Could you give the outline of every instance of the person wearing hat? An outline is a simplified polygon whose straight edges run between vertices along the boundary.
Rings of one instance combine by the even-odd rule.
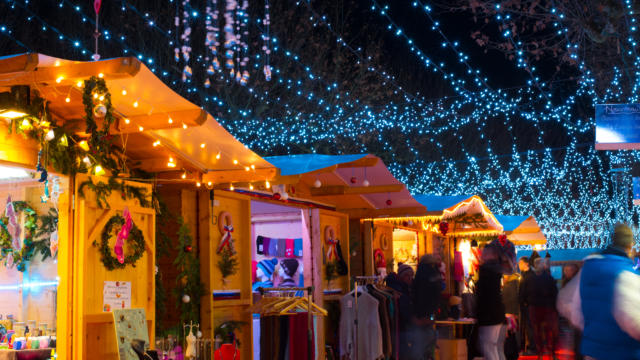
[[[600,360],[610,359],[623,360],[640,359],[640,275],[634,268],[632,260],[629,258],[634,242],[632,230],[629,226],[622,224],[617,224],[614,230],[611,244],[599,254],[592,255],[586,258],[579,277],[580,304],[584,322],[584,327],[581,348],[581,352],[585,357]]]
[[[387,286],[393,289],[399,294],[398,303],[398,315],[399,351],[399,355],[400,359],[405,359],[409,358],[409,341],[408,332],[411,328],[413,313],[413,306],[410,291],[415,272],[411,266],[403,263],[398,263],[397,272],[389,274],[385,279]]]
[[[258,262],[256,272],[256,276],[259,281],[255,282],[252,286],[252,291],[257,291],[260,287],[265,288],[270,288],[274,286],[273,281],[273,274],[275,270],[275,266],[278,264],[278,260],[275,258],[271,259],[266,259]]]

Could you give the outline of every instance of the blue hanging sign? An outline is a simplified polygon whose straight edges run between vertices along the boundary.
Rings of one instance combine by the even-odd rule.
[[[595,146],[596,150],[623,150],[640,149],[640,104],[599,104],[595,106],[595,118],[596,122],[595,137]]]

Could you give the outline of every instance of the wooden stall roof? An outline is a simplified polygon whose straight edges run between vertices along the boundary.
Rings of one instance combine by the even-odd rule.
[[[516,245],[543,245],[547,243],[547,240],[539,225],[533,216],[519,216],[495,215],[498,221],[504,226],[504,230],[509,240],[510,240]]]
[[[222,182],[232,177],[236,180],[247,181],[271,179],[277,175],[277,169],[237,140],[218,123],[213,117],[197,105],[182,97],[165,84],[143,63],[133,56],[89,62],[67,60],[34,53],[0,57],[0,92],[8,91],[14,85],[27,85],[40,92],[41,96],[50,101],[50,109],[53,116],[69,125],[76,123],[78,132],[84,130],[83,122],[84,108],[82,101],[83,89],[77,82],[99,75],[104,78],[111,93],[111,98],[117,120],[112,132],[118,135],[121,146],[126,147],[127,155],[138,162],[142,169],[155,172],[177,173],[179,178],[184,169],[204,174],[203,181]],[[175,167],[167,167],[167,160],[172,156],[177,157]],[[161,141],[161,146],[153,147],[153,141]]]
[[[488,225],[488,229],[474,229],[470,228],[466,230],[460,229],[461,232],[469,232],[474,233],[480,231],[484,231],[503,232],[503,225],[499,222],[491,211],[480,197],[476,195],[466,195],[448,196],[425,194],[413,195],[417,201],[427,207],[427,215],[439,217],[443,220],[448,220],[464,214],[481,214]]]
[[[280,169],[280,176],[274,183],[294,185],[296,189],[296,195],[313,200],[334,205],[340,211],[348,214],[353,218],[388,216],[420,215],[425,213],[427,209],[413,198],[405,185],[394,177],[379,157],[370,154],[336,155],[303,154],[298,155],[265,157],[267,161]],[[314,187],[316,180],[320,181],[321,187]],[[391,204],[386,203],[390,200]]]

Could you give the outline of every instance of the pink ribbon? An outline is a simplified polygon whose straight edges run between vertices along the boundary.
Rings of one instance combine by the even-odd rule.
[[[217,253],[220,253],[224,247],[229,247],[230,250],[234,250],[231,247],[231,241],[230,243],[231,237],[231,233],[234,231],[233,226],[229,225],[224,225],[224,229],[225,233],[222,238],[220,243],[217,249]]]
[[[101,6],[101,2],[103,1],[99,0],[94,0],[94,9],[96,14],[100,14],[99,13]]]
[[[123,216],[125,220],[125,222],[117,236],[116,242],[114,247],[114,251],[120,264],[124,264],[124,252],[123,248],[124,242],[128,237],[133,224],[131,216],[129,210],[125,207],[123,212]]]

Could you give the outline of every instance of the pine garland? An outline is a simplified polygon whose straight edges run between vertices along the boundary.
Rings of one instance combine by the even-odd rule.
[[[217,263],[218,269],[220,270],[223,282],[227,279],[226,278],[236,273],[238,268],[239,263],[234,253],[229,247],[225,247],[219,254],[220,258]]]
[[[89,178],[81,183],[78,190],[81,197],[85,197],[84,191],[86,186],[96,194],[96,199],[97,205],[101,208],[108,207],[108,198],[114,190],[120,191],[122,198],[127,200],[130,199],[137,199],[141,207],[152,207],[153,201],[148,197],[146,188],[133,186],[127,184],[123,181],[118,181],[115,177],[110,177],[107,183],[100,181],[94,183],[91,178]]]
[[[174,263],[180,271],[177,277],[177,285],[174,290],[174,293],[179,302],[181,312],[180,317],[181,323],[187,323],[191,321],[199,323],[200,313],[200,304],[201,298],[205,293],[204,286],[201,282],[200,273],[200,263],[198,258],[194,252],[193,241],[188,227],[184,222],[183,218],[179,216],[178,221],[179,226],[178,237],[177,256]],[[189,296],[190,301],[186,302],[182,301],[184,295]]]
[[[104,79],[93,76],[88,80],[84,80],[83,102],[85,110],[86,133],[91,134],[88,141],[89,147],[89,152],[102,167],[111,171],[115,177],[119,168],[116,159],[112,156],[113,140],[113,136],[109,134],[110,128],[113,124],[115,120],[111,99],[111,95],[107,87]],[[98,129],[95,119],[94,111],[96,106],[94,102],[96,95],[103,97],[100,104],[106,108],[102,129]]]

